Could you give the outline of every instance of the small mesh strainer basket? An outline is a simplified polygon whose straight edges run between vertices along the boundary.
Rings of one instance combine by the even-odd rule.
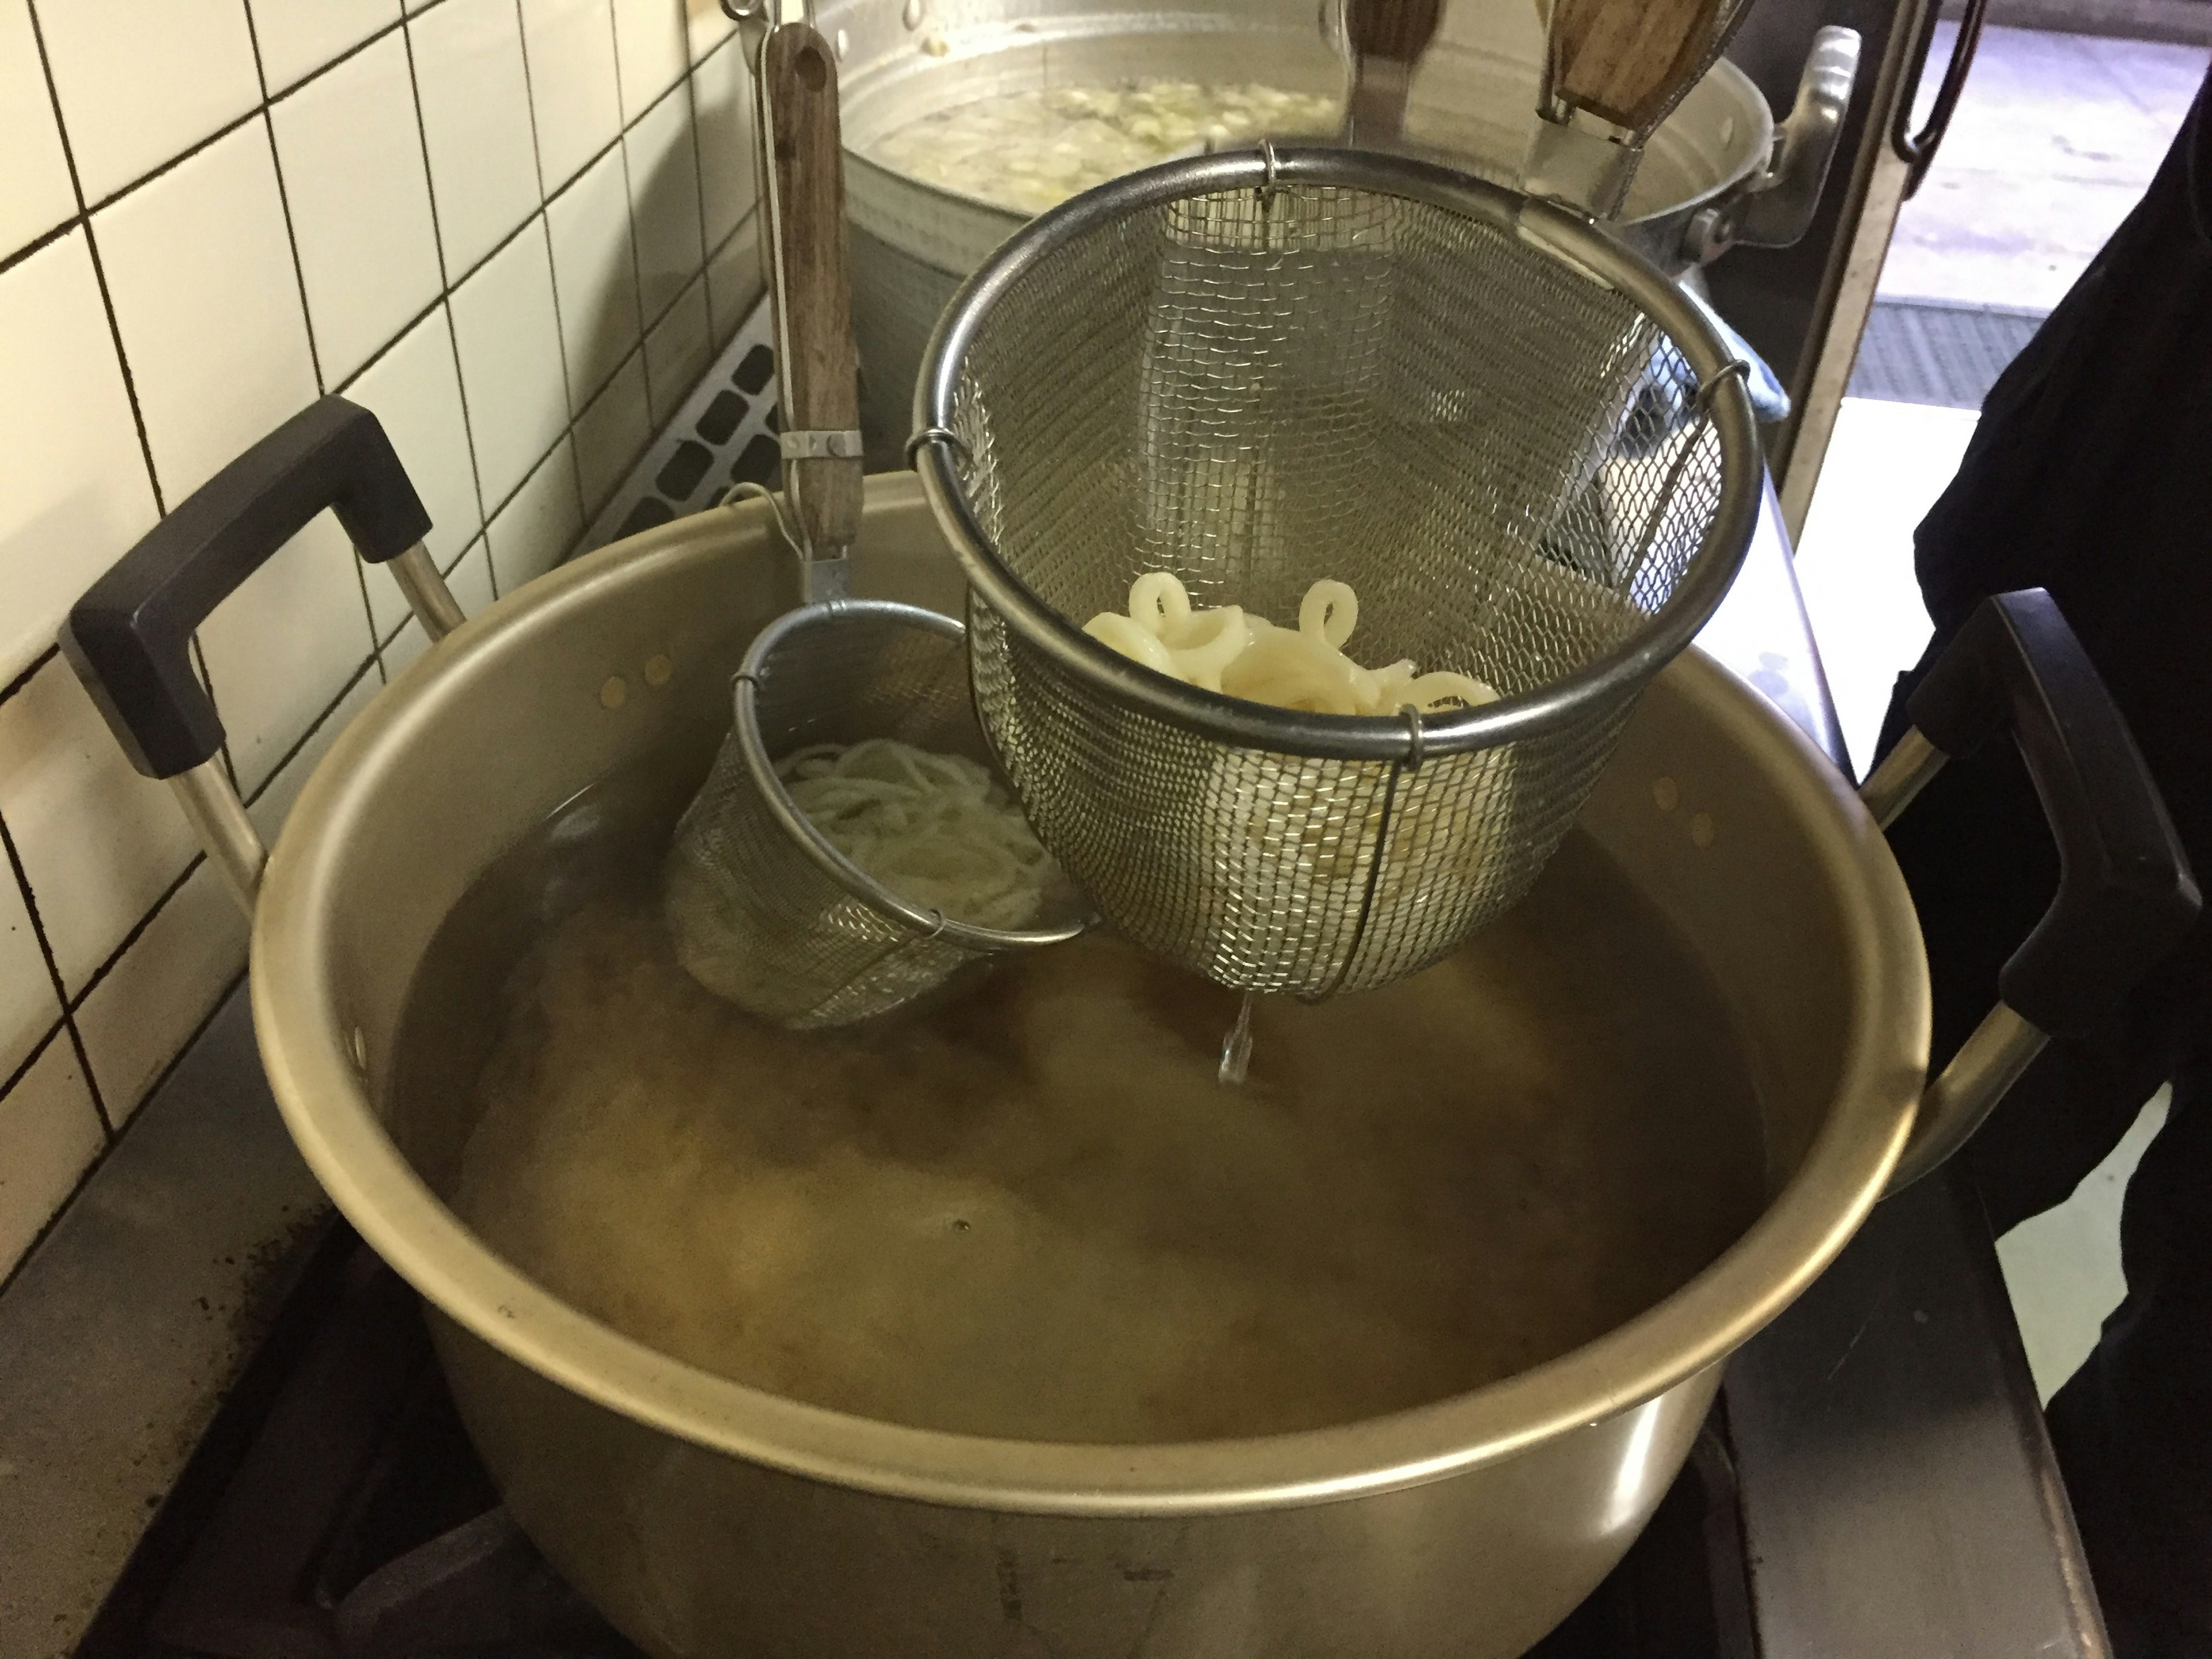
[[[751,1012],[794,1030],[843,1025],[886,1012],[935,988],[967,963],[995,953],[1062,942],[1082,932],[1088,915],[1072,890],[1048,895],[1035,927],[1016,932],[973,926],[918,907],[871,878],[839,852],[792,801],[776,765],[802,747],[890,737],[925,750],[990,762],[970,700],[962,623],[916,607],[880,601],[837,600],[792,611],[762,631],[749,651],[735,683],[735,722],[708,778],[679,823],[665,875],[662,903],[680,961],[703,985]]]
[[[1031,222],[972,276],[939,323],[916,392],[915,466],[969,580],[975,708],[1040,839],[1109,922],[1139,943],[1232,988],[1316,996],[1383,984],[1434,962],[1525,893],[1572,823],[1648,679],[1691,639],[1731,583],[1756,520],[1764,469],[1740,363],[1669,282],[1585,221],[1548,204],[1407,158],[1327,149],[1267,149],[1172,163],[1115,180]],[[1474,710],[1368,717],[1308,714],[1228,698],[1139,666],[1080,632],[1088,617],[1126,607],[1134,577],[1173,571],[1200,605],[1235,604],[1288,626],[1314,580],[1347,581],[1360,601],[1352,658],[1474,674],[1504,696]]]

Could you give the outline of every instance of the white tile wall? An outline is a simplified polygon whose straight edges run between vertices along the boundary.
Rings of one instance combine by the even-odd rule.
[[[9,188],[0,198],[0,246],[21,246],[72,216],[76,201],[27,0],[0,0],[0,152],[10,173]]]
[[[528,0],[523,9],[526,53],[537,125],[536,140],[544,187],[556,192],[617,137],[622,127],[618,73],[609,47],[613,26],[610,0]]]
[[[0,885],[0,1076],[12,1077],[40,1042],[56,1029],[62,1009],[21,885],[12,879]]]
[[[167,789],[132,772],[52,642],[70,605],[154,523],[252,441],[325,392],[340,392],[379,414],[434,518],[428,545],[471,612],[560,559],[645,446],[657,405],[665,416],[756,295],[744,69],[715,0],[0,0],[0,1279],[11,1270],[242,969],[246,925],[194,846]],[[424,647],[387,574],[360,565],[326,514],[285,546],[200,629],[199,651],[254,822],[272,837],[310,771],[346,722]]]
[[[583,533],[584,523],[578,492],[573,444],[565,437],[517,491],[487,529],[491,572],[501,592],[512,591],[555,565]]]
[[[549,241],[542,220],[533,222],[453,292],[450,301],[465,398],[477,417],[471,431],[480,486],[487,501],[503,501],[520,483],[569,420]]]
[[[623,154],[611,147],[547,205],[556,287],[560,306],[563,350],[571,391],[580,402],[587,403],[640,342],[641,328],[635,260],[627,234],[629,200]]]
[[[258,121],[242,125],[92,216],[92,225],[159,489],[167,505],[180,501],[260,436],[316,396],[317,378],[268,128]]]
[[[51,643],[69,606],[106,566],[156,521],[156,505],[86,234],[80,227],[0,272],[0,685],[11,681]],[[0,191],[16,175],[0,173]]]
[[[703,245],[696,148],[688,97],[681,89],[667,94],[634,125],[624,139],[633,207],[641,308],[647,328],[656,323],[701,267]]]
[[[345,396],[377,415],[433,520],[425,544],[443,569],[482,530],[482,514],[450,319],[442,306],[416,324],[346,388]],[[379,567],[365,567],[364,580],[379,641],[389,638],[406,616],[406,605],[390,574]]]
[[[241,585],[200,628],[199,637],[208,681],[220,701],[234,775],[240,789],[251,798],[373,655],[375,644],[349,544],[331,514],[321,514]]]
[[[586,518],[594,517],[600,512],[647,443],[652,429],[641,350],[634,352],[579,418],[574,431],[577,465]]]
[[[405,43],[394,31],[274,105],[270,112],[318,363],[327,381],[343,380],[437,297],[442,287],[438,246]]]
[[[252,111],[264,96],[244,0],[32,0],[61,115],[87,204],[97,205]]]
[[[705,59],[694,76],[702,201],[707,239],[710,246],[720,246],[753,210],[757,188],[752,150],[754,122],[750,76],[740,43],[732,39]]]
[[[702,276],[690,283],[647,337],[645,356],[648,388],[654,424],[660,425],[673,418],[686,395],[708,367],[713,352],[705,277]]]
[[[439,208],[439,228],[448,280],[459,280],[536,210],[541,201],[520,21],[514,0],[447,0],[410,27],[425,141]]]
[[[625,121],[634,121],[682,77],[687,64],[684,9],[658,0],[612,0],[617,39],[620,93]]]
[[[398,0],[248,0],[264,80],[270,93],[280,93],[331,62],[349,48],[386,30],[401,15]]]
[[[40,924],[64,993],[81,994],[125,939],[191,862],[198,848],[167,787],[142,776],[130,766],[75,674],[60,660],[48,660],[0,710],[0,810],[30,890],[37,895]]]
[[[0,1101],[0,1262],[17,1260],[106,1144],[106,1133],[67,1031],[57,1029]]]

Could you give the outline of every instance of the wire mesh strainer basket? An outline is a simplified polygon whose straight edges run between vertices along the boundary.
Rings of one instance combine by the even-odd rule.
[[[777,763],[802,748],[889,737],[931,751],[990,761],[969,698],[964,630],[958,621],[915,607],[882,601],[837,600],[792,611],[762,631],[749,651],[735,683],[735,721],[708,780],[678,824],[663,885],[664,910],[683,965],[706,987],[757,1015],[797,1030],[845,1024],[884,1012],[938,986],[966,963],[994,953],[1063,942],[1083,930],[1088,914],[1073,890],[1048,894],[1034,927],[1010,931],[970,925],[918,907],[870,877],[839,852],[792,800]]]
[[[1434,962],[1525,893],[1573,822],[1647,680],[1692,638],[1732,581],[1757,516],[1763,469],[1741,365],[1671,283],[1581,218],[1515,192],[1406,158],[1324,149],[1268,149],[1176,162],[1115,180],[1031,222],[972,276],[938,325],[916,394],[915,466],[969,580],[975,707],[1040,839],[1109,921],[1137,941],[1232,988],[1316,996],[1384,984]],[[1473,673],[1504,694],[1475,710],[1367,717],[1310,714],[1227,698],[1136,665],[1079,631],[1086,618],[1125,606],[1134,577],[1172,570],[1200,605],[1234,604],[1286,624],[1316,578],[1351,583],[1360,602],[1353,657]]]

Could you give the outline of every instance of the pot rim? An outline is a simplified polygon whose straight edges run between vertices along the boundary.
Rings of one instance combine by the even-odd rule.
[[[1829,864],[1847,874],[1839,940],[1847,981],[1869,988],[1847,1032],[1836,1099],[1796,1172],[1741,1238],[1685,1286],[1634,1319],[1547,1364],[1450,1399],[1347,1425],[1274,1436],[1192,1443],[1112,1445],[1018,1442],[905,1427],[795,1401],[714,1376],[623,1336],[540,1287],[482,1242],[428,1188],[385,1130],[352,1050],[352,1033],[330,964],[340,931],[331,904],[352,837],[416,732],[441,719],[459,688],[513,641],[621,597],[669,558],[722,558],[773,536],[766,507],[758,502],[649,532],[574,561],[492,606],[427,652],[343,732],[301,794],[269,865],[252,930],[251,989],[260,1054],[286,1124],[319,1181],[365,1240],[448,1318],[509,1358],[609,1410],[703,1449],[842,1487],[956,1507],[1079,1516],[1227,1514],[1352,1498],[1420,1484],[1485,1465],[1635,1407],[1713,1366],[1784,1310],[1838,1252],[1880,1195],[1911,1127],[1927,1054],[1928,987],[1917,918],[1884,840],[1848,784],[1786,719],[1698,650],[1662,671],[1668,682],[1777,777]],[[915,479],[871,478],[871,505],[921,506]]]

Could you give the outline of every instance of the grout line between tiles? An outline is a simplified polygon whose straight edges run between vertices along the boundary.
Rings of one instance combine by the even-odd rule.
[[[697,76],[706,59],[691,63],[682,81],[689,105],[689,130],[694,165],[695,194],[698,205],[702,260],[701,272],[703,278],[707,263],[711,262],[711,252],[707,248],[705,232],[708,219],[703,161],[704,150],[700,134],[700,108],[697,93]],[[687,59],[690,47],[688,18],[678,18],[685,25]]]
[[[93,1096],[93,1108],[109,1141],[115,1139],[115,1126],[93,1077],[93,1067],[84,1060],[84,1043],[77,1036],[77,1024],[69,1004],[69,992],[62,982],[62,964],[53,954],[53,941],[46,938],[46,918],[38,913],[38,893],[31,885],[31,872],[22,866],[22,855],[15,848],[15,832],[7,827],[7,818],[0,816],[0,851],[7,854],[7,866],[22,891],[22,908],[31,920],[31,938],[38,941],[38,952],[46,963],[46,979],[53,988],[53,1000],[60,1012],[46,1036],[0,1087],[0,1095],[6,1095],[53,1041],[53,1030],[69,1030],[69,1039],[77,1050],[77,1064],[84,1067],[84,1082]]]
[[[59,647],[58,644],[47,647],[35,658],[16,676],[0,690],[0,705],[3,705],[25,688],[37,673],[59,655]]]
[[[70,1211],[87,1185],[112,1152],[119,1133],[107,1127],[104,1110],[100,1115],[105,1133],[103,1143],[58,1203],[26,1244],[20,1257],[0,1277],[0,1297],[4,1297],[18,1276],[37,1254],[41,1244]],[[52,1042],[52,1033],[39,1046],[40,1054]],[[88,1067],[86,1073],[88,1086],[92,1086]],[[15,1079],[11,1079],[8,1086],[11,1088]]]
[[[206,860],[204,853],[196,851],[183,871],[168,884],[88,978],[82,989],[68,1001],[69,1012],[74,1016],[176,894]]]
[[[562,382],[563,408],[567,424],[572,424],[580,411],[568,370],[566,356],[565,334],[560,300],[560,286],[550,236],[550,216],[541,208],[536,217],[541,228],[546,252],[549,287],[552,295],[556,325],[556,362]]]
[[[52,1044],[54,1039],[67,1028],[67,1019],[58,1018],[52,1026],[4,1079],[0,1079],[0,1102],[3,1102]],[[106,1124],[103,1115],[102,1125],[106,1139],[112,1140],[112,1131]]]
[[[4,817],[0,816],[0,848],[18,886],[60,1011],[54,1030],[67,1030],[83,1072],[96,1113],[106,1139],[112,1144],[116,1129],[99,1090],[74,1022],[73,1012],[38,903],[36,894]],[[0,1088],[0,1097],[3,1097],[52,1042],[52,1031]]]
[[[533,171],[538,181],[538,199],[542,206],[547,198],[535,102],[534,79],[532,71],[523,0],[515,0],[518,50],[523,64],[526,92],[526,108],[531,130]]]
[[[0,276],[47,248],[85,225],[85,216],[79,211],[73,214],[56,227],[0,259]]]
[[[407,61],[410,100],[416,119],[417,136],[422,158],[426,193],[433,223],[434,246],[440,268],[441,296],[450,293],[454,285],[448,278],[447,263],[436,198],[434,179],[428,159],[426,121],[421,107],[419,79],[414,58],[411,29],[406,26],[410,20],[402,19],[401,34]]]
[[[545,218],[542,202],[523,221],[501,237],[498,242],[450,284],[447,291],[448,296],[463,286],[515,242],[530,227],[532,222]]]
[[[301,311],[301,319],[309,349],[311,367],[319,396],[327,390],[316,337],[316,329],[304,278],[304,265],[299,250],[282,162],[266,104],[262,113],[286,232],[288,250],[290,253]]]
[[[166,514],[167,509],[135,381],[124,343],[88,209],[86,204],[80,172],[62,110],[34,0],[27,0],[27,8],[72,191],[86,234],[86,244],[109,330],[157,513]]]
[[[264,112],[270,100],[269,82],[258,36],[258,30],[251,0],[241,0],[241,9],[244,13],[250,47],[256,68],[257,83],[260,89],[262,108]]]
[[[404,16],[381,27],[278,92],[264,94],[270,105],[287,100],[404,27],[406,20]]]
[[[378,639],[374,612],[368,593],[366,562],[356,550],[353,562],[371,642],[370,660],[376,669],[380,684],[388,684],[390,681],[382,659],[381,645]]]
[[[88,216],[95,216],[142,188],[168,173],[264,115],[267,103],[265,100],[204,137],[198,140],[157,167],[86,207]]]
[[[121,1129],[110,1129],[106,1145],[93,1159],[28,1244],[15,1264],[0,1277],[0,1297],[4,1297],[16,1277],[35,1255],[41,1243],[70,1211],[86,1186],[137,1120],[136,1111]],[[179,1064],[189,1054],[246,975],[243,967],[226,981],[209,1007],[143,1091],[138,1104],[143,1106],[166,1084]],[[87,1064],[84,1075],[98,1106],[100,1100],[97,1085]],[[100,1110],[104,1124],[106,1114],[103,1106]],[[78,1050],[81,1064],[84,1056],[80,1044]]]
[[[335,394],[343,395],[380,362],[403,340],[418,326],[441,308],[446,296],[442,292],[406,322],[336,386],[329,389]]]
[[[489,515],[485,513],[480,467],[477,460],[468,391],[459,352],[458,331],[452,318],[449,291],[438,303],[444,313],[450,350],[453,364],[456,392],[460,409],[470,465],[471,491],[477,507],[479,527],[488,524]]]
[[[190,638],[190,650],[200,680],[211,703],[216,706],[218,726],[221,722],[220,708],[198,633],[196,629]],[[230,749],[226,728],[220,747],[220,753],[226,775],[234,791],[237,787],[237,774]]]
[[[377,653],[373,647],[340,690],[309,724],[301,737],[279,757],[245,804],[250,808],[264,797],[278,775],[299,756],[372,667],[382,668]],[[372,623],[370,636],[373,641],[375,632]],[[356,557],[356,568],[361,562]]]

